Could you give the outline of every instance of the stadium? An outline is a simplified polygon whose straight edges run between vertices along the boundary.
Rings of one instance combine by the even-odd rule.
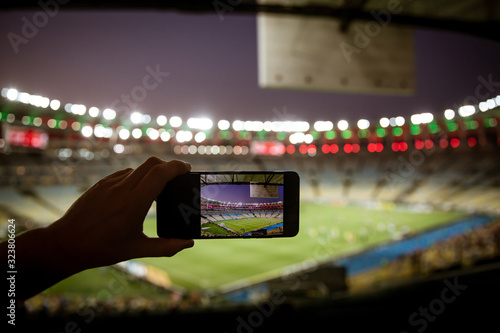
[[[8,220],[15,220],[17,233],[47,226],[59,219],[84,192],[101,179],[121,169],[136,168],[151,155],[166,160],[179,159],[190,163],[194,171],[256,171],[249,179],[205,178],[201,190],[202,235],[207,238],[281,234],[283,230],[283,196],[261,202],[231,196],[229,188],[240,182],[262,183],[267,171],[292,170],[300,175],[300,233],[294,238],[251,239],[198,239],[195,246],[170,258],[141,258],[79,272],[26,301],[18,314],[26,327],[54,331],[70,327],[93,331],[152,329],[174,324],[190,330],[254,332],[315,329],[427,331],[444,331],[461,328],[489,329],[495,324],[500,288],[500,90],[484,84],[485,79],[478,81],[485,93],[464,96],[444,109],[400,115],[400,110],[389,109],[379,117],[368,112],[355,120],[346,120],[331,113],[312,121],[279,111],[259,119],[243,114],[221,118],[190,117],[175,113],[121,112],[105,106],[93,106],[82,97],[77,103],[62,96],[44,96],[17,85],[2,87],[0,101],[0,240],[8,239]],[[156,238],[156,202],[144,220],[143,233]],[[250,12],[259,10],[244,2],[232,9]],[[197,2],[199,11],[214,9]],[[272,179],[273,185],[283,184],[283,179]],[[397,89],[408,90],[408,85],[399,83]],[[223,186],[225,191],[213,191],[214,186]],[[277,6],[260,10],[281,11]],[[342,16],[334,20],[348,23]]]

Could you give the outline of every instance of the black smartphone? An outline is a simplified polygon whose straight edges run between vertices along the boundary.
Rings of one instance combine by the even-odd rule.
[[[168,238],[203,239],[292,237],[298,234],[299,226],[299,177],[297,173],[292,171],[250,171],[248,172],[192,172],[176,177],[168,183],[157,199],[157,233],[159,237]]]

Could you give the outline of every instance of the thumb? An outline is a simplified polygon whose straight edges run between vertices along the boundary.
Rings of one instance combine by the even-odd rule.
[[[180,239],[150,238],[146,238],[145,243],[141,247],[144,253],[143,253],[142,257],[161,257],[163,256],[170,257],[174,255],[184,249],[189,248],[194,246],[194,240],[190,239]]]

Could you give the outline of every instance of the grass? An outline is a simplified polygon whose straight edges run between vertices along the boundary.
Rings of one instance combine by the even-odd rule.
[[[370,209],[348,206],[337,206],[313,203],[301,203],[300,214],[300,234],[292,238],[252,239],[215,239],[197,240],[194,247],[183,251],[170,258],[148,258],[138,259],[143,263],[157,267],[167,272],[174,284],[190,289],[200,289],[215,288],[241,280],[258,280],[278,274],[287,266],[299,264],[305,261],[339,257],[389,241],[395,237],[402,231],[417,232],[460,219],[464,214],[449,212],[418,213],[398,210],[393,206],[387,206],[383,209]],[[96,293],[103,288],[102,283],[109,283],[109,277],[103,278],[99,270],[79,273],[55,286],[50,290],[61,292],[83,289],[88,293]],[[144,232],[150,236],[156,236],[156,218],[148,218],[144,225]],[[131,293],[148,291],[135,288]]]

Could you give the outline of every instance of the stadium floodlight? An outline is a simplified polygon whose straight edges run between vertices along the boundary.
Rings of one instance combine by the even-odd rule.
[[[389,126],[390,124],[390,120],[386,117],[384,117],[380,119],[379,123],[382,128],[385,128]]]
[[[167,123],[167,117],[163,115],[161,115],[157,117],[156,121],[159,126],[165,126]]]
[[[403,126],[405,123],[405,118],[401,116],[397,116],[395,119],[395,122],[396,126]]]
[[[141,112],[135,111],[131,113],[130,118],[131,122],[134,124],[139,124],[143,121],[142,120],[143,115],[140,113]]]
[[[207,130],[211,129],[213,125],[213,123],[211,119],[207,118],[189,118],[187,122],[188,127],[192,129]]]
[[[170,125],[175,128],[180,127],[182,124],[182,120],[181,118],[177,116],[174,116],[170,118]]]
[[[11,88],[7,90],[6,96],[8,100],[14,101],[18,98],[18,94],[19,94],[18,90],[13,88]]]
[[[332,130],[334,126],[332,122],[330,121],[316,121],[313,126],[316,131],[321,132],[328,131]]]
[[[153,141],[158,139],[160,134],[159,134],[158,130],[157,130],[153,128],[148,128],[146,131],[147,136]]]
[[[194,138],[197,143],[201,143],[201,142],[205,141],[206,138],[206,134],[204,132],[200,132],[196,134]]]
[[[55,99],[53,100],[51,100],[49,105],[52,110],[58,110],[60,108],[61,104],[59,100]]]
[[[451,109],[448,109],[444,111],[444,115],[447,120],[450,120],[454,118],[455,116],[455,111]]]
[[[140,128],[136,128],[132,130],[132,137],[136,139],[138,139],[142,137],[142,130]]]
[[[91,117],[95,117],[94,118],[98,116],[100,111],[97,107],[90,107],[88,111],[88,113]]]
[[[233,130],[238,131],[239,131],[243,130],[244,126],[244,122],[240,120],[234,120],[232,124]]]
[[[340,120],[337,125],[337,128],[338,126],[339,130],[344,131],[348,129],[349,127],[349,125],[347,121],[345,120]]]
[[[467,117],[473,115],[476,111],[474,106],[472,105],[465,105],[467,106],[463,106],[458,109],[458,112],[461,117]]]
[[[169,132],[167,131],[161,131],[160,138],[163,142],[165,142],[169,141],[171,136]]]
[[[358,119],[357,125],[359,129],[364,130],[365,130],[369,128],[370,124],[369,120],[365,119],[360,119],[359,121]]]
[[[84,137],[90,137],[92,135],[93,131],[92,127],[89,125],[87,124],[82,127],[81,132]]]
[[[107,108],[107,109],[104,110],[102,114],[105,119],[107,120],[111,120],[115,119],[116,115],[116,112],[112,109]]]
[[[122,127],[118,129],[118,134],[121,140],[127,140],[130,136],[130,131],[127,129]]]
[[[219,120],[218,124],[218,128],[221,130],[225,130],[229,129],[230,126],[230,122],[226,120]]]

